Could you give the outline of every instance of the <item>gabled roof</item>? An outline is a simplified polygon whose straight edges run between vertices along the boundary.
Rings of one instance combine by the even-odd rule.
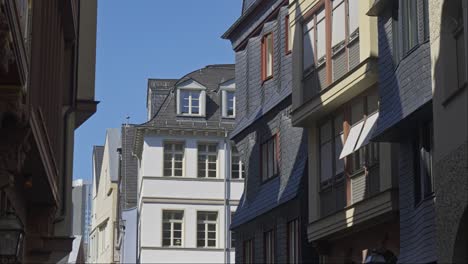
[[[93,150],[94,170],[94,174],[93,176],[95,177],[95,188],[97,189],[96,187],[99,186],[99,183],[102,166],[103,156],[104,150],[104,146],[99,146],[95,145],[94,147],[93,145]]]
[[[118,150],[121,146],[120,145],[120,129],[118,128],[110,128],[106,130],[106,136],[105,151],[108,151],[109,163],[109,170],[110,178],[111,182],[118,182],[118,175],[119,157]]]

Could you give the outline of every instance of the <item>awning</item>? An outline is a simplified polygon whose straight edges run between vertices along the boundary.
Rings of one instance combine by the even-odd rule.
[[[355,147],[354,152],[363,146],[364,146],[368,144],[372,135],[372,131],[374,130],[376,126],[375,125],[378,118],[379,114],[380,113],[376,112],[368,116],[366,120],[360,136]]]
[[[342,151],[340,155],[340,160],[347,156],[356,151],[362,147],[368,144],[372,135],[372,131],[374,130],[376,122],[380,113],[376,112],[368,116],[365,120],[361,121],[352,127],[346,141]]]
[[[364,125],[364,120],[363,120],[354,125],[351,129],[349,133],[344,146],[340,155],[340,159],[342,159],[350,154],[354,152],[354,148],[358,140],[360,134]]]

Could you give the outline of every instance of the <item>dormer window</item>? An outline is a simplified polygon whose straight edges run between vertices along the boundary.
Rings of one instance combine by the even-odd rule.
[[[236,110],[236,102],[235,89],[235,85],[234,80],[230,80],[220,85],[222,104],[222,117],[225,118],[235,118]]]
[[[205,116],[206,88],[194,80],[190,79],[177,85],[177,115],[196,116]]]
[[[200,98],[201,92],[199,91],[181,90],[180,94],[181,96],[181,106],[180,104],[181,109],[180,110],[181,114],[199,115],[200,113]]]

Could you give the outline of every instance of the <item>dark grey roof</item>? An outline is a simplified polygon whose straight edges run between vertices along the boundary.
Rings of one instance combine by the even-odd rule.
[[[243,0],[242,11],[242,13],[246,13],[244,12],[246,11],[256,2],[261,2],[261,0]]]
[[[121,146],[122,156],[120,172],[121,176],[120,183],[120,201],[122,209],[127,209],[136,206],[137,202],[137,159],[132,154],[132,148],[134,139],[135,129],[134,125],[122,125],[121,135],[122,139]]]
[[[158,98],[154,103],[156,109],[152,118],[148,121],[142,124],[136,126],[137,128],[135,139],[135,146],[139,146],[141,142],[143,130],[142,129],[163,128],[190,129],[199,129],[216,130],[231,131],[234,127],[234,119],[227,119],[222,117],[221,102],[221,93],[218,92],[219,85],[229,80],[235,79],[235,64],[217,64],[215,65],[209,65],[203,68],[194,71],[177,80],[166,94],[165,92],[163,98]],[[206,117],[190,117],[177,115],[176,102],[176,95],[175,90],[178,85],[189,80],[193,80],[206,87]],[[170,79],[161,79],[165,81]]]
[[[292,92],[290,87],[281,90],[279,93],[273,93],[264,104],[261,104],[257,109],[247,116],[245,116],[240,120],[238,120],[234,129],[230,134],[231,139],[234,138],[243,131],[251,125],[257,120],[261,118],[270,111],[277,106],[284,100],[290,96]]]
[[[301,185],[301,181],[306,169],[307,159],[307,155],[306,148],[302,148],[303,150],[301,155],[298,155],[295,166],[286,183],[282,183],[281,181],[285,177],[277,177],[259,186],[258,190],[254,193],[255,197],[250,197],[247,201],[245,198],[245,191],[242,197],[233,218],[230,228],[234,229],[275,208],[297,197]],[[282,185],[286,185],[282,189]]]
[[[155,113],[160,105],[161,102],[163,102],[168,93],[174,85],[179,79],[148,79],[147,102],[147,111],[149,111],[149,116],[152,117]]]
[[[93,150],[94,170],[94,177],[96,177],[95,183],[96,185],[96,190],[98,185],[99,186],[100,173],[101,173],[103,157],[104,150],[104,146],[99,146],[95,145],[94,147],[93,145]]]

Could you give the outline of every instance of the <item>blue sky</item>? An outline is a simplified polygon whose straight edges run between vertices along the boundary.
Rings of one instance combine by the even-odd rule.
[[[143,123],[146,117],[146,87],[148,78],[178,78],[196,69],[211,64],[234,63],[234,55],[229,41],[219,38],[240,15],[242,0],[98,0],[98,21],[96,71],[96,100],[100,101],[97,112],[75,132],[74,179],[82,178],[92,180],[92,145],[104,145],[106,128],[119,127],[125,122],[125,117],[130,115],[130,123]]]

